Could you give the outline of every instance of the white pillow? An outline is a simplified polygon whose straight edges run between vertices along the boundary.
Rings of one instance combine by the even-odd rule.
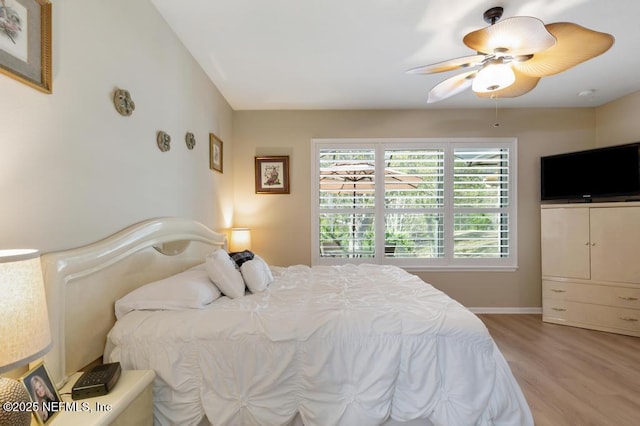
[[[216,249],[206,257],[206,270],[210,279],[218,288],[222,293],[230,298],[237,298],[245,295],[245,284],[241,274],[236,268],[236,264],[225,250],[221,249]]]
[[[147,284],[132,291],[115,303],[115,313],[117,320],[132,310],[167,310],[202,309],[221,296],[220,291],[211,281],[205,270],[188,270],[178,274]]]
[[[274,279],[272,274],[266,262],[259,256],[254,254],[254,259],[245,262],[241,265],[240,270],[245,283],[248,289],[253,293],[264,291],[268,285],[272,283]]]

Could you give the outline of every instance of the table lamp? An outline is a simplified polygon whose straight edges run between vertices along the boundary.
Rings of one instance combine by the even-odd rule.
[[[40,258],[38,250],[20,249],[18,250],[0,250],[0,373],[15,369],[41,357],[51,349],[52,343]],[[29,402],[30,398],[26,388],[17,380],[0,377],[0,425],[29,425],[31,421],[31,411],[7,410],[3,409],[4,403]]]
[[[251,232],[249,228],[231,228],[229,246],[229,252],[239,252],[251,249]]]

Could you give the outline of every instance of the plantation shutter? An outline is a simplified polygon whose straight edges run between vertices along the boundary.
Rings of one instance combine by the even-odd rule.
[[[505,148],[467,148],[454,149],[453,185],[454,225],[453,258],[497,258],[509,256],[509,216],[508,212],[510,184],[509,179],[509,151]]]
[[[444,256],[444,218],[443,214],[444,196],[444,149],[387,149],[385,153],[385,178],[384,197],[385,213],[384,217],[385,229],[385,257],[404,258],[440,258]]]
[[[322,149],[319,153],[319,195],[320,257],[372,258],[375,254],[373,230],[374,226],[375,189],[376,182],[375,169],[375,149]]]
[[[513,269],[517,261],[516,227],[516,140],[512,138],[470,138],[464,139],[325,139],[313,141],[313,199],[312,264],[337,264],[353,262],[387,263],[409,268],[458,269],[482,268]]]

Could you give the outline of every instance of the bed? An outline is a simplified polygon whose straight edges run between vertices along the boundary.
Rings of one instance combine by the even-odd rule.
[[[224,236],[188,219],[160,218],[139,223],[101,241],[76,249],[42,256],[55,348],[46,360],[51,373],[58,382],[104,353],[104,362],[119,361],[125,369],[153,369],[157,374],[154,384],[154,416],[156,424],[275,425],[367,425],[392,424],[435,425],[534,425],[528,405],[506,362],[480,320],[463,306],[413,275],[397,267],[368,265],[269,267],[274,279],[265,290],[233,298],[222,296],[194,308],[153,310],[143,305],[121,311],[116,321],[114,304],[141,287],[178,275],[202,275],[207,254],[225,247]]]

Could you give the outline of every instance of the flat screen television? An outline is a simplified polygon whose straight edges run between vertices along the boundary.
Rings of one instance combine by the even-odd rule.
[[[550,156],[541,157],[541,201],[552,202],[640,201],[640,142]]]

